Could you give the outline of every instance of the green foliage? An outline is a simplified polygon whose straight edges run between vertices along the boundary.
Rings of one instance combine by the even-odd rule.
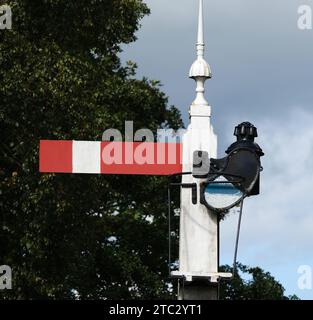
[[[123,130],[125,120],[133,120],[136,128],[149,128],[155,130],[163,125],[178,129],[182,124],[178,110],[168,105],[166,96],[159,89],[158,82],[134,79],[136,66],[132,63],[122,67],[117,55],[120,50],[120,43],[134,42],[140,19],[150,11],[140,0],[14,0],[6,2],[13,7],[13,30],[0,32],[0,121],[1,125],[0,160],[0,205],[1,209],[0,240],[0,264],[10,265],[13,270],[13,290],[0,293],[2,298],[13,299],[75,299],[78,293],[81,299],[157,298],[168,297],[167,282],[167,255],[166,178],[135,176],[102,176],[50,174],[38,174],[38,148],[40,139],[101,140],[104,129],[113,128]]]
[[[270,273],[265,271],[258,267],[250,267],[237,263],[237,271],[234,278],[230,281],[225,281],[221,283],[220,290],[220,295],[221,299],[230,300],[296,300],[299,298],[295,295],[288,297],[284,296],[285,289],[283,287]],[[232,267],[227,265],[220,268],[222,272],[232,272]]]

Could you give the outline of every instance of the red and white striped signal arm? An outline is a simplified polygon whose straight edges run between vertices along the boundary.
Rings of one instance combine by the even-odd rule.
[[[94,174],[118,174],[141,175],[170,175],[182,172],[182,144],[178,143],[126,142],[87,141],[51,140],[40,140],[40,172],[45,173],[71,173]]]

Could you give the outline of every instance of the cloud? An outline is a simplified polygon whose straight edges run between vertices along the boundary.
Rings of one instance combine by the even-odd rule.
[[[297,10],[299,5],[312,0],[294,0],[290,1],[280,0],[249,1],[243,0],[205,0],[205,24],[206,58],[212,67],[213,77],[206,85],[206,95],[213,108],[214,123],[221,135],[224,128],[225,117],[231,117],[237,114],[262,117],[266,114],[278,116],[284,111],[286,105],[300,104],[309,110],[313,97],[311,88],[313,63],[312,55],[313,49],[313,31],[300,31],[297,27],[298,14]],[[188,79],[188,71],[195,57],[195,48],[197,21],[197,1],[193,0],[148,0],[147,2],[153,13],[142,21],[143,28],[138,32],[138,42],[124,47],[123,60],[131,59],[139,63],[139,77],[144,75],[161,81],[164,85],[163,90],[170,96],[170,102],[176,105],[182,111],[185,122],[188,122],[188,109],[194,97],[195,86],[192,80]]]

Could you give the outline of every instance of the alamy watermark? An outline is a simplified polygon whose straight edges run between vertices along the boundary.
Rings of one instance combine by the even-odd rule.
[[[0,30],[8,29],[12,29],[12,11],[10,6],[8,5],[1,5],[0,8]]]
[[[297,273],[300,274],[300,275],[297,282],[298,288],[301,290],[312,290],[312,270],[311,266],[307,265],[300,265],[298,268]]]
[[[111,128],[105,131],[102,136],[102,140],[104,142],[101,154],[103,163],[107,165],[118,164],[135,164],[140,165],[151,164],[149,165],[156,164],[161,165],[165,164],[174,165],[178,163],[182,163],[182,158],[180,144],[186,131],[185,129],[180,129],[176,131],[172,129],[158,129],[156,134],[149,129],[140,129],[134,132],[134,125],[133,121],[125,121],[125,130],[123,135],[119,130]],[[158,143],[153,143],[156,139]],[[123,142],[123,136],[125,137]]]
[[[299,30],[312,30],[313,24],[313,13],[312,6],[310,5],[302,5],[298,7],[298,16],[299,14],[297,25]]]
[[[11,268],[7,265],[1,265],[0,268],[0,290],[11,289],[12,289],[12,272]]]

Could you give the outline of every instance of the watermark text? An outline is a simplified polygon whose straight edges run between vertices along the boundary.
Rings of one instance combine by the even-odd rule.
[[[297,25],[298,25],[298,29],[303,30],[312,30],[313,22],[312,16],[313,16],[312,11],[313,13],[312,7],[309,5],[300,5],[298,9],[298,16],[299,14]]]
[[[10,267],[6,265],[1,265],[0,268],[0,290],[11,289],[12,289],[12,271]]]
[[[12,29],[12,11],[10,6],[6,5],[2,5],[1,7],[0,5],[0,30],[8,29]]]

